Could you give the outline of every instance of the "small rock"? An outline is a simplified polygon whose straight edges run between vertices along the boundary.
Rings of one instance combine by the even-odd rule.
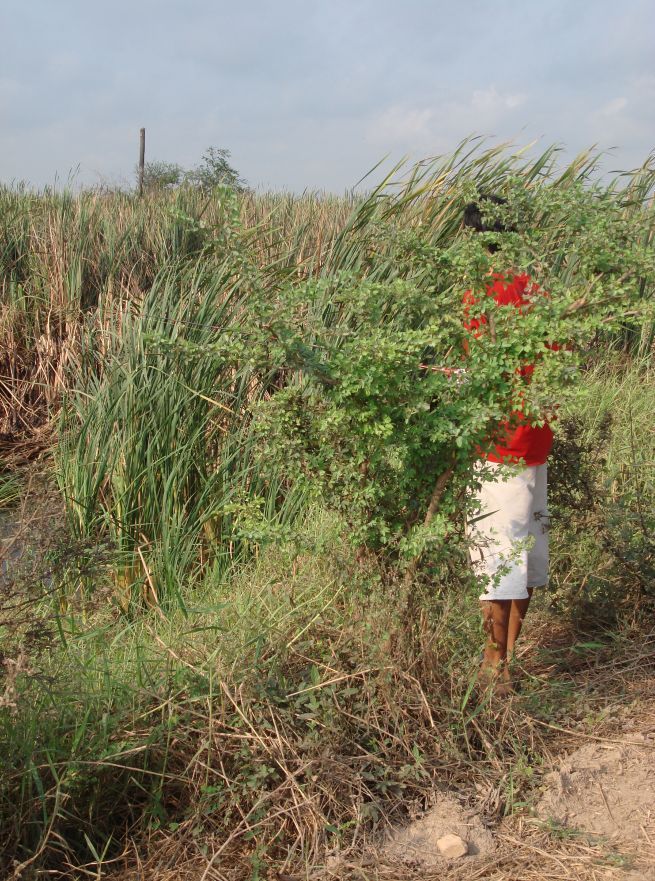
[[[457,835],[453,834],[447,834],[437,840],[437,846],[439,851],[444,857],[454,859],[462,857],[468,853],[468,846],[467,842]]]

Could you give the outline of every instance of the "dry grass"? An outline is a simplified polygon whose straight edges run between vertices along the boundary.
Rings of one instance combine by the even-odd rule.
[[[307,758],[303,757],[274,709],[269,706],[272,730],[263,734],[260,717],[252,717],[243,696],[224,687],[225,701],[244,717],[244,730],[227,732],[215,721],[215,746],[223,769],[238,740],[245,737],[257,743],[263,761],[275,762],[286,770],[282,782],[232,824],[230,834],[205,832],[200,838],[194,837],[191,821],[172,832],[159,831],[127,845],[125,854],[103,866],[103,875],[125,881],[180,881],[206,879],[217,881],[257,877],[257,842],[274,852],[276,835],[295,829],[295,842],[268,865],[266,877],[287,881],[311,878],[332,881],[396,881],[402,879],[516,881],[600,881],[623,878],[646,879],[655,868],[655,850],[642,849],[637,858],[629,844],[624,848],[551,826],[530,814],[542,778],[561,754],[573,751],[584,741],[630,743],[630,733],[653,725],[655,718],[655,635],[634,634],[602,651],[581,653],[577,635],[560,631],[550,645],[544,638],[553,628],[545,615],[538,615],[523,654],[532,659],[524,672],[539,680],[508,705],[490,707],[466,725],[470,753],[448,754],[449,734],[432,700],[420,711],[425,695],[410,686],[401,715],[429,741],[431,777],[396,800],[385,803],[385,816],[376,824],[364,822],[350,834],[346,847],[325,851],[323,830],[330,802],[343,817],[345,791],[352,800],[353,756],[347,757],[331,748],[321,760],[310,759],[317,785],[306,787]],[[495,853],[439,872],[383,859],[377,843],[392,824],[406,821],[408,809],[419,811],[435,784],[467,798],[494,831]],[[389,717],[398,718],[398,708],[376,704],[372,725],[387,737],[398,740],[399,724],[389,725]],[[534,775],[508,800],[508,781],[527,752],[534,757]],[[568,687],[561,706],[561,719],[546,722],[533,707],[561,692],[563,684]],[[414,737],[397,745],[402,754]],[[97,871],[97,864],[88,864],[87,871]],[[196,753],[199,770],[203,763]]]
[[[104,749],[76,757],[70,766],[97,777],[109,798],[97,805],[96,824],[120,837],[121,849],[104,859],[71,844],[81,831],[94,829],[77,812],[74,794],[61,789],[61,808],[17,877],[28,878],[31,867],[40,863],[49,878],[102,877],[123,881],[272,879],[338,881],[392,881],[403,879],[578,879],[586,881],[625,877],[619,867],[630,860],[613,846],[546,826],[530,814],[544,776],[561,755],[587,742],[630,742],[630,732],[653,724],[655,717],[655,634],[624,627],[622,635],[580,634],[566,617],[557,618],[545,608],[534,610],[518,660],[524,689],[511,703],[494,701],[480,710],[466,694],[476,661],[470,641],[452,634],[466,622],[458,605],[447,605],[438,619],[424,614],[416,628],[393,628],[399,617],[393,603],[377,601],[365,609],[359,596],[349,605],[336,602],[312,623],[317,605],[278,630],[256,662],[252,649],[208,645],[203,631],[180,638],[173,627],[150,616],[138,641],[167,673],[160,683],[152,679]],[[493,854],[438,874],[382,860],[377,844],[390,828],[418,816],[436,790],[458,793],[492,828],[497,848]],[[263,593],[260,582],[251,588],[277,621],[289,598],[299,602],[311,583],[315,592],[335,571],[321,574],[313,558],[297,561],[288,576]],[[138,787],[123,789],[130,776],[143,782],[157,775],[163,813],[176,824],[144,825]],[[31,530],[44,528],[54,514],[44,505],[24,511]],[[654,855],[642,851],[634,878],[645,878]],[[99,628],[110,610],[79,609]],[[37,654],[25,676],[49,677]],[[278,564],[260,562],[265,582],[280,572]],[[247,573],[233,590],[246,603]],[[274,658],[275,645],[290,643],[284,658]],[[223,805],[212,805],[213,791],[228,795]],[[53,781],[46,797],[50,804],[60,791]],[[335,569],[348,568],[347,560],[335,560]],[[264,773],[252,788],[247,777]],[[309,623],[305,640],[295,638]],[[88,794],[78,789],[82,805]]]
[[[127,663],[118,633],[126,624],[99,589],[88,603],[66,598],[76,623],[69,634],[65,618],[39,607],[39,622],[52,633],[27,662],[17,695],[29,704],[48,692],[70,705],[76,722],[65,721],[57,737],[63,742],[92,740],[102,713],[115,713],[114,704],[128,682],[128,704],[106,744],[94,742],[86,752],[62,756],[56,768],[61,780],[79,781],[59,786],[42,751],[31,746],[52,820],[19,877],[27,878],[33,865],[53,878],[110,876],[128,881],[204,879],[305,878],[376,881],[406,878],[611,879],[625,860],[614,847],[543,826],[530,813],[544,775],[560,755],[588,742],[630,741],[630,731],[652,723],[655,705],[655,635],[627,621],[613,633],[580,633],[569,616],[538,607],[533,610],[517,662],[524,687],[511,703],[494,701],[480,710],[467,692],[476,657],[475,601],[462,611],[460,589],[443,597],[432,613],[427,606],[414,626],[406,627],[392,596],[360,594],[353,584],[359,568],[329,545],[325,556],[305,554],[290,561],[260,559],[222,594],[221,636],[203,626],[216,623],[210,615],[193,625],[147,616],[140,620],[135,637],[143,663]],[[460,794],[494,831],[496,853],[441,875],[383,862],[376,844],[393,826],[405,823],[428,806],[435,790]],[[57,520],[56,499],[30,492],[25,495],[20,541],[33,535],[45,554],[39,559],[26,554],[24,627],[30,629],[29,598],[44,600],[38,584],[56,559],[60,578],[84,556],[98,581],[99,550],[40,542]],[[96,709],[94,670],[111,659],[114,695]],[[98,859],[79,841],[84,832],[96,843],[112,833],[114,851]],[[26,825],[40,804],[37,794],[14,802]],[[157,822],[146,791],[155,780],[163,822]],[[59,724],[50,708],[37,714],[43,730]],[[69,648],[60,647],[53,629],[58,622],[69,636]],[[643,852],[634,870],[645,872],[652,855]],[[14,589],[5,595],[9,617],[18,598]],[[112,651],[103,656],[104,633],[112,633]],[[19,768],[6,785],[19,787],[23,772]]]

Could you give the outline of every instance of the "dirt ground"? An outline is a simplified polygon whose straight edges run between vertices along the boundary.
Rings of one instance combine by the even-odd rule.
[[[634,854],[635,861],[650,851],[654,857],[655,827],[655,728],[646,731],[626,732],[626,743],[589,743],[565,757],[556,769],[547,776],[544,794],[537,806],[537,816],[575,835],[585,834],[591,841],[607,842],[626,852]]]
[[[435,805],[405,828],[394,830],[375,856],[369,855],[356,878],[366,879],[442,881],[546,881],[655,881],[655,680],[649,667],[654,645],[650,644],[625,669],[617,668],[615,677],[599,669],[596,682],[584,683],[594,695],[592,703],[600,721],[593,734],[578,728],[562,729],[551,725],[550,760],[542,770],[529,797],[509,816],[493,822],[479,800],[446,792],[435,796]],[[468,845],[468,853],[455,859],[445,859],[436,844],[446,834],[459,835]]]
[[[527,881],[531,878],[655,881],[655,703],[651,715],[637,728],[627,724],[618,737],[590,741],[562,756],[553,769],[544,776],[540,797],[532,807],[520,815],[503,820],[496,828],[488,828],[477,811],[467,809],[451,795],[437,796],[435,806],[409,826],[396,832],[382,849],[382,860],[389,863],[384,872],[385,877],[408,877],[400,867],[410,871],[415,878],[484,879]],[[468,845],[468,855],[448,860],[440,854],[437,842],[448,833],[460,836]]]

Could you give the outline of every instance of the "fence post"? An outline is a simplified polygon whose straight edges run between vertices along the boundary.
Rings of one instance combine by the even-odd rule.
[[[143,196],[144,180],[145,152],[145,128],[140,128],[140,148],[139,155],[138,178],[138,186],[139,196]]]

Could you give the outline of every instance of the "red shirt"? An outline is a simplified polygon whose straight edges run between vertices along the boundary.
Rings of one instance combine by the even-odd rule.
[[[532,425],[521,411],[513,411],[509,420],[501,424],[501,432],[494,438],[495,443],[491,450],[483,454],[488,461],[499,463],[513,463],[523,459],[526,466],[534,466],[544,464],[552,448],[553,433],[547,423],[540,427]],[[531,284],[528,274],[513,275],[509,279],[501,274],[493,274],[494,281],[486,288],[486,294],[494,297],[495,302],[500,305],[512,305],[519,308],[529,303],[525,294],[541,293],[536,285]],[[487,322],[485,316],[465,322],[465,327],[474,332]],[[478,302],[470,290],[464,294],[464,303],[468,306]],[[522,376],[532,376],[534,365],[525,365],[519,369]],[[553,344],[552,348],[558,347]]]

